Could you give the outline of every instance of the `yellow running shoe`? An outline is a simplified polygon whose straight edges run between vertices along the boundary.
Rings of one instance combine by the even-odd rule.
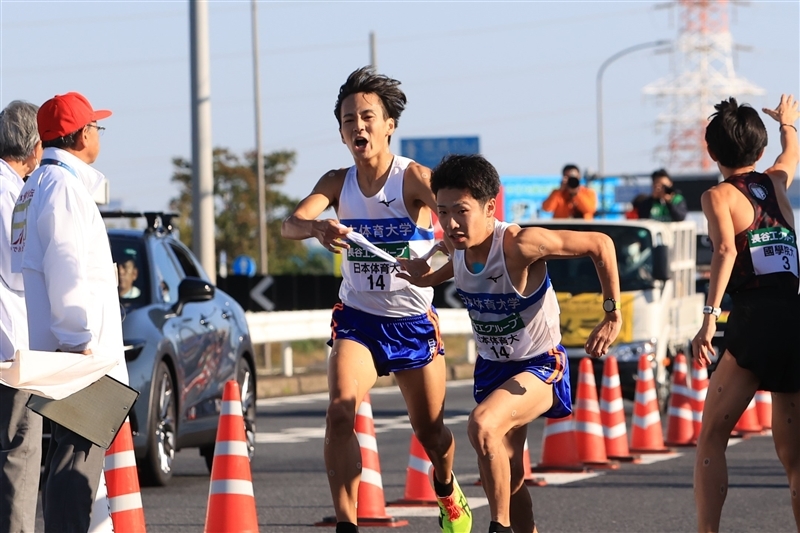
[[[453,491],[451,495],[447,497],[437,497],[437,501],[440,510],[439,517],[439,525],[442,529],[443,533],[470,533],[472,529],[472,514],[466,497],[460,487],[456,479],[455,474],[451,474],[453,482]]]

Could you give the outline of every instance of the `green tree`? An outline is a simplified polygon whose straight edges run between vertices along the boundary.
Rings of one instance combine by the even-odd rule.
[[[216,230],[215,237],[217,254],[224,249],[230,261],[240,254],[252,256],[258,261],[258,206],[255,152],[249,152],[240,157],[226,148],[216,148],[213,152],[213,162]],[[329,254],[309,253],[308,249],[302,242],[280,238],[280,228],[282,220],[298,202],[275,190],[276,186],[283,184],[293,167],[296,156],[295,151],[278,151],[264,155],[264,167],[268,228],[268,269],[271,274],[328,274],[332,272],[332,259]],[[173,160],[173,170],[172,182],[179,186],[179,195],[170,201],[170,208],[180,214],[175,224],[180,230],[181,240],[191,247],[192,235],[192,206],[191,161],[176,156]]]

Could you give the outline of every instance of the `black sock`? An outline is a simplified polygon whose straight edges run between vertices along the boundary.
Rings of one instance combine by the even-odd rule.
[[[497,522],[491,520],[488,533],[512,533],[512,529],[508,526],[504,526]]]
[[[443,484],[439,482],[434,474],[433,479],[434,488],[435,492],[438,497],[447,497],[453,494],[453,477],[451,472],[450,481],[448,484]]]
[[[358,528],[355,524],[348,522],[337,522],[336,527],[335,533],[358,533]]]

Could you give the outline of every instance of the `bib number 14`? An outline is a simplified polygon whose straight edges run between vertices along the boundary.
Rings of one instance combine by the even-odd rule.
[[[370,274],[367,278],[370,286],[370,290],[385,290],[385,283],[383,274],[378,275]]]

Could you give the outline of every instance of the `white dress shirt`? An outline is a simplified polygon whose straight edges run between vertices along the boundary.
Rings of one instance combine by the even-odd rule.
[[[125,363],[116,275],[105,225],[92,195],[106,183],[102,174],[69,152],[55,148],[45,148],[41,167],[30,176],[21,191],[15,208],[12,231],[12,266],[23,274],[27,307],[30,349],[47,351],[57,350],[77,352],[89,349],[94,353],[118,359],[119,363],[108,374],[127,384],[127,371]],[[43,163],[55,159],[60,165]]]

